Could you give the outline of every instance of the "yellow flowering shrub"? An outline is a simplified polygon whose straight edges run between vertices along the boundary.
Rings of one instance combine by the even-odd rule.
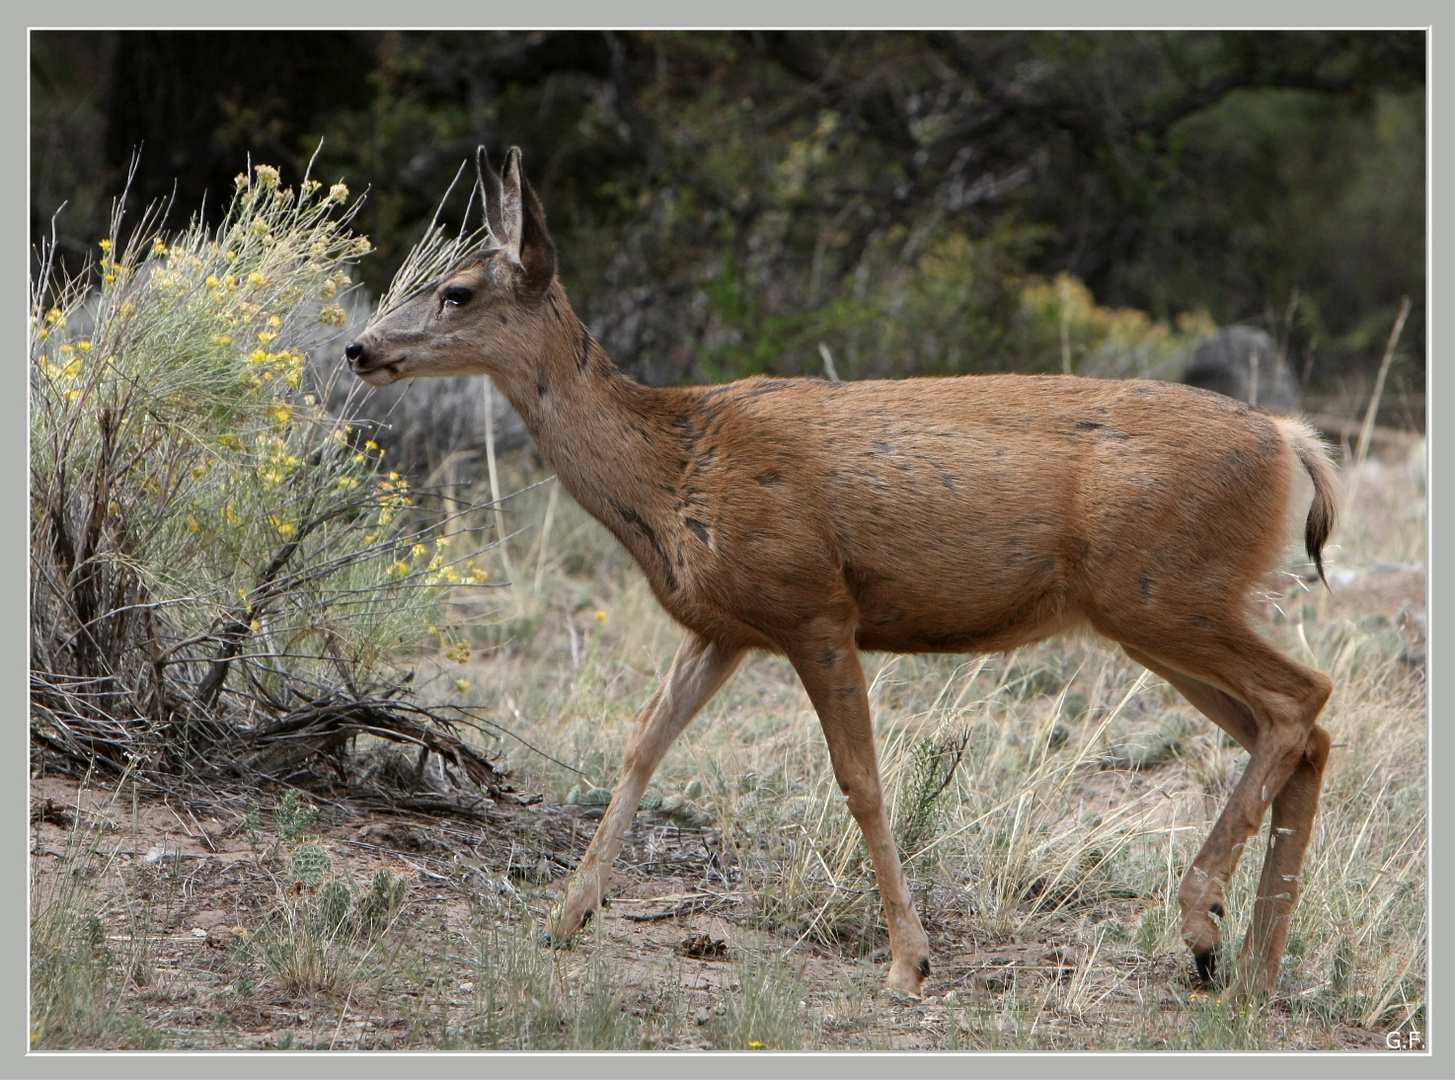
[[[304,334],[347,322],[338,298],[352,286],[349,266],[370,248],[348,225],[356,209],[344,184],[285,186],[278,169],[260,164],[238,178],[234,200],[222,222],[163,236],[148,217],[130,237],[113,228],[87,277],[67,280],[43,272],[34,287],[29,321],[33,536],[37,663],[49,671],[93,662],[60,646],[94,617],[67,584],[86,578],[66,558],[92,559],[103,595],[124,597],[129,610],[151,610],[152,631],[168,652],[168,678],[203,680],[227,635],[267,626],[267,642],[238,648],[237,666],[260,665],[248,677],[272,687],[290,671],[318,686],[336,678],[338,656],[369,671],[423,633],[445,588],[477,582],[450,565],[403,476],[378,473],[384,452],[372,439],[327,414],[310,379]],[[117,640],[101,649],[110,671],[149,671],[150,642],[135,619],[101,620]]]

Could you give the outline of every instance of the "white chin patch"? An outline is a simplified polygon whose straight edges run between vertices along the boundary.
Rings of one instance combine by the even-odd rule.
[[[377,387],[387,386],[399,380],[401,376],[393,368],[380,368],[364,373],[357,373],[360,379],[370,385]]]

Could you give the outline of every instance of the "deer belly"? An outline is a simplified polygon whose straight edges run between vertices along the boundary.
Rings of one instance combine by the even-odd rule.
[[[911,576],[881,575],[878,580],[850,583],[859,605],[858,639],[861,648],[897,652],[973,652],[1000,651],[1043,638],[1063,628],[1068,620],[1063,569],[1056,558],[1048,554],[1020,565],[994,567],[983,564],[941,569],[939,573]]]

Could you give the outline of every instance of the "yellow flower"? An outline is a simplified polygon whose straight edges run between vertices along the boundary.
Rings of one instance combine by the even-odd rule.
[[[319,321],[330,327],[339,328],[343,327],[347,320],[347,315],[343,308],[337,305],[327,305],[319,311]]]
[[[267,188],[277,188],[280,183],[280,174],[277,168],[264,164],[255,165],[255,174],[260,185]]]
[[[279,335],[268,331],[259,331],[257,336],[259,340],[265,344],[276,338]]]
[[[422,543],[416,543],[411,549],[411,554],[413,558],[418,558],[424,555],[427,551],[426,545]]]
[[[281,321],[278,315],[271,315],[268,321],[268,326],[273,329],[279,329],[281,326]]]
[[[250,285],[260,286],[266,284],[266,279],[262,273],[258,271],[253,271],[249,273],[247,280]]]
[[[99,245],[102,251],[106,252],[110,252],[112,245],[110,239],[103,239],[99,241]]]
[[[261,622],[257,619],[253,619],[250,624],[250,628],[254,633],[261,629]]]
[[[349,195],[349,188],[342,182],[338,182],[331,186],[328,199],[331,202],[342,202],[348,199]]]
[[[407,575],[409,571],[409,567],[407,563],[402,560],[397,560],[390,566],[390,574],[401,577]]]
[[[170,250],[162,238],[158,237],[154,242],[153,251],[153,255],[164,255],[168,254]]]
[[[468,679],[460,678],[455,680],[454,686],[457,692],[463,693],[469,690],[471,686],[471,684]]]
[[[594,614],[598,622],[604,622],[608,617],[608,613],[603,610],[596,610]]]

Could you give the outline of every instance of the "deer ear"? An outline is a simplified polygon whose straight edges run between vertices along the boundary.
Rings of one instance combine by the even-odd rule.
[[[507,156],[504,178],[502,182],[504,226],[510,238],[505,243],[511,255],[525,271],[529,285],[533,290],[542,291],[549,286],[556,269],[555,249],[546,226],[544,210],[536,193],[524,176],[520,165],[521,155],[518,147],[512,147]]]
[[[547,230],[543,207],[532,186],[522,176],[523,190],[523,208],[520,251],[520,261],[533,288],[542,291],[549,286],[554,277],[556,268],[556,254],[553,242]]]
[[[513,261],[519,262],[521,231],[521,188],[520,149],[512,146],[507,153],[501,183],[501,198],[499,204],[499,211],[503,228],[497,237]]]
[[[501,180],[489,163],[486,148],[482,145],[477,148],[476,162],[478,179],[485,213],[486,227],[490,235],[486,242],[487,246],[503,246],[504,242],[503,236],[504,226],[501,214],[502,192]]]

